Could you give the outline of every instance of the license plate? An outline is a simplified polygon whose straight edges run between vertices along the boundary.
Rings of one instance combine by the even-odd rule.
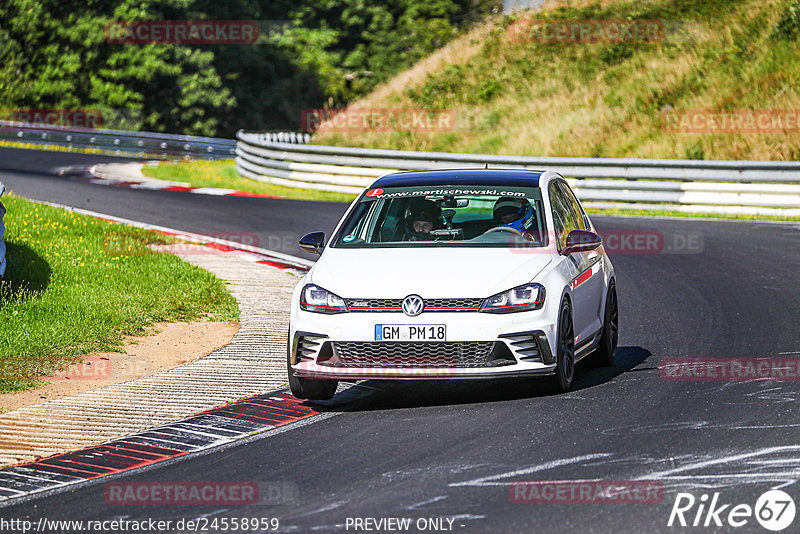
[[[446,325],[409,325],[387,324],[375,324],[375,341],[446,341]]]

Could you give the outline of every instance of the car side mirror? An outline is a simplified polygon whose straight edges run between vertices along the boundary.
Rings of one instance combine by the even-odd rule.
[[[301,249],[309,253],[316,253],[321,255],[325,245],[325,236],[324,232],[313,232],[303,236],[298,243]]]
[[[587,252],[598,248],[602,243],[602,237],[593,232],[582,230],[573,230],[568,234],[565,248],[559,253],[562,255],[568,255],[575,252]]]

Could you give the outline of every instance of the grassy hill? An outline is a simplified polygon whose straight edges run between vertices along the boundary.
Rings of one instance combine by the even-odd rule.
[[[384,148],[524,155],[563,156],[786,160],[800,160],[800,120],[782,131],[694,132],[674,131],[664,126],[669,114],[701,110],[742,116],[748,109],[786,116],[800,111],[800,3],[796,0],[602,0],[550,2],[542,11],[495,18],[429,56],[349,107],[364,109],[423,109],[433,112],[445,110],[454,114],[457,127],[446,131],[407,131],[317,132],[314,143]],[[515,26],[524,17],[560,21],[635,20],[659,22],[664,36],[655,42],[546,42],[529,38],[513,38]]]

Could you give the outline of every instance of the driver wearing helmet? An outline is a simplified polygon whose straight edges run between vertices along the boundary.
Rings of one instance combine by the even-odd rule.
[[[518,231],[527,239],[536,241],[536,235],[535,214],[533,208],[528,200],[524,198],[504,197],[500,197],[496,202],[493,210],[493,214],[495,227],[507,227]]]
[[[423,199],[415,199],[410,202],[405,214],[406,236],[406,240],[412,241],[431,240],[430,231],[441,226],[442,216],[441,208],[434,201]]]

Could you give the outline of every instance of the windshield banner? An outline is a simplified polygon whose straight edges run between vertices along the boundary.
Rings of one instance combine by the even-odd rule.
[[[429,196],[456,195],[476,195],[499,196],[526,197],[526,193],[524,189],[520,188],[503,188],[502,190],[495,187],[474,186],[466,187],[453,187],[441,186],[435,189],[430,189],[410,188],[385,190],[380,188],[371,189],[364,194],[367,197],[379,199],[392,198],[399,198]]]

